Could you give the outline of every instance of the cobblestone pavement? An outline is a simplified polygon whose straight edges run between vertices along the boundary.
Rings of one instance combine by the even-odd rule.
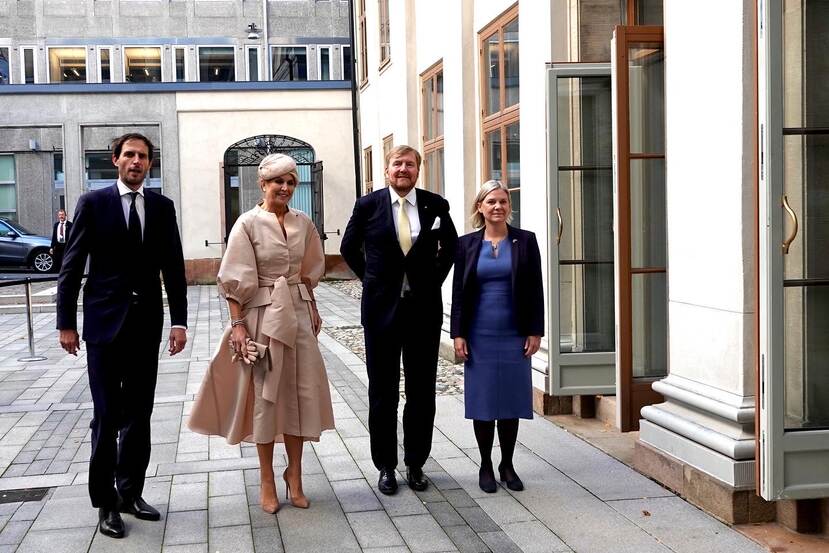
[[[477,488],[478,451],[459,395],[440,395],[431,456],[424,468],[431,484],[425,492],[413,492],[402,483],[398,494],[389,498],[376,491],[377,472],[370,461],[367,425],[367,384],[359,341],[359,304],[341,285],[322,284],[317,293],[326,329],[319,338],[329,375],[337,427],[304,449],[304,488],[312,503],[307,511],[284,504],[276,516],[264,514],[258,506],[258,470],[254,445],[228,446],[223,439],[192,434],[186,427],[189,410],[228,314],[212,285],[189,288],[190,340],[184,352],[172,358],[160,350],[159,376],[152,430],[153,449],[144,497],[162,511],[161,522],[144,522],[125,515],[129,535],[123,540],[108,539],[96,532],[96,512],[90,506],[86,489],[90,436],[91,405],[85,367],[85,349],[78,358],[66,355],[57,346],[54,312],[34,314],[35,348],[49,359],[36,364],[16,361],[27,352],[25,315],[0,314],[0,553],[19,552],[296,552],[387,551],[392,552],[576,551],[581,552],[753,552],[762,550],[752,542],[621,463],[542,418],[522,422],[515,462],[528,490],[517,494],[500,487],[497,494],[485,494]],[[284,448],[277,447],[276,470],[285,467]]]

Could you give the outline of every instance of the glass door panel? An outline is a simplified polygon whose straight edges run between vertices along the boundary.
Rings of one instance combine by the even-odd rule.
[[[654,381],[667,375],[667,271],[666,234],[664,55],[662,27],[649,26],[616,26],[612,40],[614,100],[614,134],[616,154],[614,169],[616,237],[615,241],[617,309],[616,318],[618,332],[616,352],[618,426],[623,432],[638,429],[641,408],[663,400],[650,386]]]
[[[592,394],[611,394],[615,392],[615,331],[614,300],[612,142],[611,84],[608,65],[579,65],[550,67],[548,84],[549,174],[550,252],[548,269],[550,306],[550,393],[557,395]]]
[[[829,41],[829,3],[819,0],[787,0],[772,4],[760,13],[759,75],[761,144],[760,213],[761,228],[760,313],[761,394],[760,409],[760,488],[765,499],[829,497],[829,315],[829,157],[829,82],[826,78],[825,44]]]

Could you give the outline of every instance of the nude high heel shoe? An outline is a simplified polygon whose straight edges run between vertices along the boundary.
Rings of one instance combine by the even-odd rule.
[[[291,485],[288,479],[287,474],[287,468],[283,474],[283,479],[286,485],[286,499],[290,500],[291,504],[295,507],[299,508],[306,509],[310,506],[310,502],[305,495],[297,495],[291,491]]]
[[[278,499],[274,480],[268,481],[260,481],[260,504],[263,511],[270,514],[274,514],[279,510],[280,506]],[[269,497],[266,497],[266,492],[269,492]]]

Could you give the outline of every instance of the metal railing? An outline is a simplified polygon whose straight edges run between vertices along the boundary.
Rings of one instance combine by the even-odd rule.
[[[33,324],[32,299],[32,282],[44,282],[57,281],[58,276],[43,276],[35,277],[29,276],[19,279],[0,281],[0,288],[23,285],[25,286],[27,324],[29,355],[19,358],[18,361],[25,362],[34,362],[47,360],[47,356],[37,355],[35,352]]]

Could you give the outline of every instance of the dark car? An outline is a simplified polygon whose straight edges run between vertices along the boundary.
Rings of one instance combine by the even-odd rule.
[[[51,242],[49,237],[39,236],[27,230],[15,222],[0,217],[0,266],[32,268],[37,273],[47,273],[52,271],[55,265],[53,256],[49,253]]]

